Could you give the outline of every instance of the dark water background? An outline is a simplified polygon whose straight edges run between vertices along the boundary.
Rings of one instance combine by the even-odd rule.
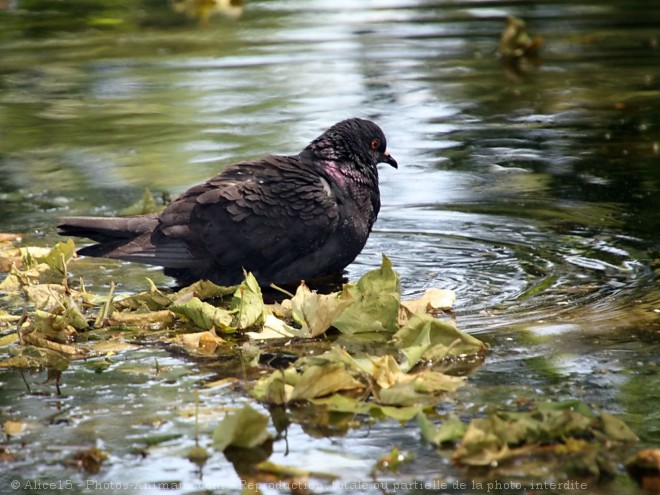
[[[519,398],[564,400],[577,397],[619,415],[641,436],[641,447],[660,446],[660,288],[658,282],[660,239],[660,3],[644,1],[567,2],[398,0],[366,1],[248,1],[244,9],[200,19],[164,1],[17,1],[0,1],[0,232],[24,232],[30,245],[53,245],[57,216],[73,214],[112,215],[139,199],[145,186],[157,195],[176,194],[219,171],[225,164],[270,153],[296,153],[333,122],[352,116],[370,118],[381,124],[400,169],[381,169],[382,212],[366,248],[347,272],[351,280],[379,265],[382,252],[388,255],[401,275],[404,295],[415,296],[431,286],[456,290],[458,326],[491,343],[486,363],[448,405],[468,419],[491,405],[504,407]],[[215,370],[153,350],[133,351],[99,375],[89,363],[74,364],[64,375],[63,399],[26,393],[19,373],[0,371],[0,419],[23,419],[38,425],[27,439],[22,461],[0,466],[0,492],[7,493],[10,479],[74,480],[74,491],[85,492],[87,481],[183,481],[184,487],[167,493],[192,493],[197,485],[239,491],[241,481],[220,453],[214,456],[200,475],[184,455],[193,442],[193,391],[200,379],[217,379]],[[417,457],[399,476],[402,480],[470,479],[420,442],[417,427],[381,422],[369,430],[350,431],[343,436],[316,438],[293,425],[289,434],[287,456],[278,444],[273,461],[340,474],[342,480],[367,480],[376,459],[398,445]],[[517,74],[503,66],[496,49],[508,14],[526,19],[530,34],[543,36],[541,63]],[[157,270],[129,264],[96,261],[80,273],[93,290],[105,291],[112,279],[124,293],[146,289],[145,275],[165,286],[170,281]],[[89,475],[60,465],[63,453],[95,444],[112,453],[99,474]],[[222,417],[222,409],[242,402],[242,396],[221,389],[202,393],[202,417],[212,425]],[[139,438],[155,433],[184,435],[154,448],[144,460],[131,452]],[[617,493],[637,493],[630,479],[616,486]],[[588,493],[611,493],[612,487],[591,484]],[[155,357],[166,372],[153,376]],[[43,376],[26,377],[38,389]],[[107,485],[94,492],[114,493]]]

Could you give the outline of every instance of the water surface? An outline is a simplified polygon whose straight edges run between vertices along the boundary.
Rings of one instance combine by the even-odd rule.
[[[660,224],[660,82],[658,72],[660,9],[645,2],[581,2],[307,1],[249,1],[242,11],[199,20],[158,1],[134,2],[7,2],[0,15],[0,231],[25,232],[28,245],[52,245],[58,215],[113,215],[140,197],[145,186],[158,196],[176,194],[220,171],[226,164],[271,153],[296,153],[333,122],[352,116],[374,119],[385,130],[390,150],[400,164],[399,170],[381,168],[382,211],[366,248],[346,273],[351,280],[379,265],[384,252],[401,275],[404,295],[414,296],[433,286],[457,291],[456,324],[492,344],[485,364],[447,406],[468,419],[490,405],[511,405],[518,399],[582,399],[624,418],[647,447],[660,443],[660,379],[658,373],[660,294],[657,280]],[[66,371],[59,399],[39,375],[25,377],[40,394],[29,393],[16,371],[0,371],[2,418],[25,418],[39,426],[27,437],[28,454],[0,474],[0,485],[14,478],[60,479],[63,471],[81,493],[87,479],[110,482],[125,476],[136,482],[172,480],[184,483],[175,493],[192,493],[199,487],[240,490],[240,480],[220,453],[200,471],[183,456],[192,443],[193,388],[222,374],[213,368],[149,348],[127,352],[100,374],[83,362]],[[369,480],[374,460],[397,445],[417,455],[400,479],[472,479],[419,442],[417,427],[385,423],[368,430],[349,430],[345,435],[314,438],[294,424],[288,435],[288,455],[279,443],[272,460],[294,466],[326,466],[344,480]],[[507,14],[526,19],[530,33],[544,37],[540,65],[527,64],[521,74],[504,67],[496,51]],[[79,273],[94,290],[105,291],[113,279],[122,293],[146,289],[145,275],[164,286],[171,282],[156,269],[132,264],[94,261]],[[112,453],[98,475],[61,467],[62,452],[96,443]],[[210,429],[226,408],[245,399],[239,391],[202,393]],[[134,451],[141,438],[155,432],[182,436],[152,448],[144,459]],[[154,359],[173,373],[152,376]],[[616,488],[622,493],[637,493],[633,482]],[[342,488],[327,486],[322,491],[342,493]],[[588,493],[600,493],[600,487],[591,483]]]

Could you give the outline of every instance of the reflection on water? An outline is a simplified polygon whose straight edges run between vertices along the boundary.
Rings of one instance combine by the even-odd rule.
[[[0,223],[0,231],[27,231],[31,245],[54,243],[55,217],[66,214],[113,214],[141,196],[143,187],[175,193],[216,173],[224,164],[269,153],[296,153],[331,123],[353,115],[372,118],[383,127],[400,170],[381,170],[382,213],[364,252],[347,271],[351,279],[378,265],[384,251],[401,273],[404,294],[415,295],[432,286],[456,289],[458,324],[492,343],[492,354],[453,407],[461,414],[476,415],[486,402],[511,403],[518,397],[582,398],[623,415],[647,444],[660,440],[659,407],[646,396],[658,387],[657,361],[660,300],[657,278],[659,215],[660,82],[657,75],[659,9],[642,2],[567,3],[438,1],[310,2],[252,1],[239,16],[208,16],[211,2],[175,2],[177,9],[155,0],[58,3],[56,12],[49,1],[11,2],[0,5]],[[83,418],[101,416],[95,401],[82,400],[85,367],[76,366],[65,374],[65,405],[74,411],[51,445],[101,440],[115,455],[105,479],[127,470],[137,479],[150,480],[167,468],[174,478],[193,481],[193,469],[185,463],[167,466],[176,448],[160,447],[137,467],[112,422],[103,427]],[[310,457],[344,467],[346,479],[365,479],[372,464],[353,460],[354,455],[372,459],[399,443],[418,451],[414,432],[385,424],[367,436],[351,431],[345,440],[312,442],[295,426],[289,434],[290,456],[274,460],[304,466]],[[544,37],[540,63],[512,83],[496,54],[507,14],[525,19],[530,33]],[[141,413],[110,400],[125,393],[122,386],[88,391],[98,399],[108,397],[107,414],[120,410],[133,422],[158,421],[149,399],[161,408],[188,400],[161,394],[159,386],[148,380],[136,386],[131,402]],[[135,265],[93,261],[79,273],[95,288],[118,280],[119,291],[143,290],[145,274],[164,286],[169,280],[154,270]],[[2,372],[3,405],[11,414],[32,414],[43,425],[44,415],[60,406],[38,396],[23,396],[15,373]],[[457,475],[420,452],[417,477]],[[163,431],[188,434],[172,411],[162,414]],[[221,481],[227,468],[220,459],[205,476]],[[26,477],[34,472],[30,459],[22,464]],[[195,381],[177,383],[182,392]],[[172,366],[190,367],[173,359]]]

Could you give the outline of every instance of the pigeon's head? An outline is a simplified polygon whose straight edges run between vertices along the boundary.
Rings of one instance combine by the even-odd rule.
[[[385,135],[378,125],[368,120],[356,118],[352,118],[337,123],[312,142],[309,146],[316,156],[342,164],[356,167],[365,171],[363,172],[374,171],[378,163],[386,163],[395,168],[399,167],[396,161],[387,150],[387,145]]]

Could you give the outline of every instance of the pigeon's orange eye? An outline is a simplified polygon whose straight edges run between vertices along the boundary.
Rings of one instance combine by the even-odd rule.
[[[380,146],[380,140],[376,138],[371,141],[370,146],[372,150],[377,150]]]

